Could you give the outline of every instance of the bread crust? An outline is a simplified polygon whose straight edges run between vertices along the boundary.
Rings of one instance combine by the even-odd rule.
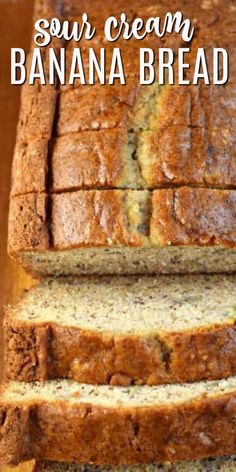
[[[58,15],[62,14],[62,7],[61,2],[56,2],[53,0],[35,0],[34,5],[34,22],[35,20],[43,17],[52,18],[56,16],[54,15]]]
[[[4,324],[5,346],[5,378],[22,381],[42,381],[54,378],[71,378],[81,383],[123,385],[138,384],[144,384],[155,385],[159,384],[192,382],[203,379],[213,380],[231,376],[236,373],[236,325],[233,320],[227,324],[217,325],[213,324],[205,328],[195,328],[191,330],[171,333],[155,333],[148,335],[114,335],[110,333],[82,329],[71,326],[65,326],[52,322],[44,322],[34,323],[17,320],[8,312]]]
[[[210,129],[179,126],[167,126],[169,127],[159,129],[155,132],[150,131],[142,133],[138,139],[138,155],[143,156],[140,162],[143,180],[148,188],[153,188],[169,186],[179,186],[187,184],[190,186],[199,186],[215,188],[219,187],[225,189],[228,187],[232,188],[236,186],[236,156],[235,152],[236,140],[236,135],[229,129]]]
[[[54,194],[50,199],[44,194],[29,194],[12,198],[10,207],[9,228],[9,251],[11,255],[21,251],[38,249],[42,250],[51,249],[61,250],[81,247],[105,247],[109,248],[117,246],[151,247],[180,246],[215,246],[236,247],[236,221],[235,217],[236,197],[236,191],[230,190],[194,189],[186,187],[182,187],[178,189],[161,189],[153,192],[125,190],[110,190],[100,191],[93,190]],[[48,208],[52,209],[49,214]]]
[[[191,186],[217,187],[225,189],[236,187],[236,161],[235,157],[236,137],[230,129],[213,129],[195,128],[180,126],[169,126],[155,131],[144,131],[136,137],[125,129],[101,130],[95,133],[91,131],[67,134],[56,140],[53,147],[51,165],[52,183],[51,192],[85,189],[122,188],[154,189],[160,187],[179,186],[187,183]]]
[[[135,246],[142,246],[143,242],[143,235],[136,227],[132,229],[127,204],[128,195],[133,196],[145,195],[145,193],[132,192],[107,190],[108,191],[90,191],[67,193],[52,196],[52,222],[54,245],[56,249],[71,247],[93,246],[100,247],[116,245]],[[137,222],[141,225],[144,222],[142,218]]]
[[[213,456],[234,454],[236,447],[235,420],[236,416],[236,395],[234,391],[228,394],[219,394],[209,397],[202,396],[192,401],[174,405],[155,405],[148,407],[104,407],[100,405],[69,403],[63,400],[56,400],[49,402],[37,400],[20,403],[4,400],[0,400],[1,422],[0,447],[0,459],[3,464],[16,465],[21,461],[34,458],[38,460],[55,460],[67,462],[94,463],[99,465],[114,464],[135,464],[139,463],[190,460]]]
[[[236,120],[236,89],[235,84],[229,83],[224,87],[201,84],[197,85],[187,85],[183,86],[179,85],[167,85],[164,89],[160,97],[159,107],[160,111],[158,115],[158,122],[161,123],[163,128],[167,126],[175,126],[192,127],[208,129],[221,128],[226,128],[231,129],[232,133],[235,128]],[[228,105],[230,101],[231,106]]]
[[[49,142],[52,136],[54,120],[56,114],[57,96],[57,85],[41,85],[39,80],[36,79],[33,85],[28,85],[28,80],[31,68],[33,49],[37,46],[32,36],[31,49],[27,57],[27,66],[26,64],[27,78],[26,83],[23,85],[21,95],[21,104],[17,129],[17,137],[13,160],[11,195],[22,195],[34,192],[47,192],[48,188],[49,164],[48,160],[49,148]],[[34,22],[41,18],[49,19],[59,15],[58,2],[51,0],[35,0],[34,5]],[[58,55],[58,51],[63,43],[56,38],[52,38],[50,45],[40,49],[46,82],[47,84],[49,73],[49,47],[54,48],[55,54]]]
[[[35,82],[34,86],[26,84],[22,87],[21,101],[21,105],[19,118],[17,132],[17,141],[29,142],[29,140],[41,138],[50,139],[51,137],[55,111],[56,107],[56,103],[57,93],[54,87],[50,85],[41,85]]]
[[[227,247],[235,247],[236,241],[236,220],[235,216],[236,200],[236,191],[204,189],[203,188],[197,189],[184,187],[177,189],[166,189],[153,192],[153,211],[151,221],[151,239],[153,244],[166,245],[195,245],[204,246],[224,245]]]
[[[51,192],[59,192],[74,189],[103,188],[136,187],[138,180],[138,167],[132,159],[132,153],[135,149],[135,145],[125,129],[119,130],[102,130],[97,132],[89,131],[83,132],[76,134],[69,134],[55,140],[53,146],[51,164]]]
[[[68,133],[90,130],[125,128],[128,122],[130,114],[134,106],[139,95],[140,87],[137,77],[127,81],[125,86],[118,83],[111,85],[94,85],[91,89],[91,85],[82,85],[77,88],[61,94],[59,104],[57,130],[57,135],[62,136]]]
[[[90,85],[82,85],[61,95],[57,132],[58,136],[73,132],[102,129],[132,127],[132,114],[135,116],[138,105],[138,100],[142,100],[144,89],[135,78],[127,80],[126,87],[119,84],[111,85],[96,85],[91,89]],[[206,128],[220,128],[224,127],[233,130],[236,124],[235,112],[236,108],[236,90],[235,85],[230,83],[223,88],[212,85],[173,86],[169,85],[160,90],[158,113],[152,124],[152,128],[156,129],[160,127],[177,126]],[[88,104],[88,92],[91,100]],[[231,107],[227,106],[230,101]],[[147,128],[147,123],[143,124]]]
[[[45,250],[50,248],[48,223],[48,197],[43,193],[41,194],[30,194],[16,197],[11,199],[10,203],[9,218],[9,226],[8,239],[9,251],[13,253],[19,250]]]
[[[14,154],[12,169],[11,196],[14,196],[31,193],[31,192],[40,193],[47,192],[48,159],[48,140],[43,138],[38,138],[27,141],[23,141],[19,140],[16,144]]]

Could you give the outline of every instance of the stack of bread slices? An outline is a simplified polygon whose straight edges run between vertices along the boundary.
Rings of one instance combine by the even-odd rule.
[[[107,17],[125,11],[130,22],[138,18],[161,17],[168,11],[180,11],[194,22],[195,32],[191,45],[190,63],[197,48],[206,46],[210,69],[212,47],[225,46],[234,56],[236,30],[234,1],[213,0],[197,2],[167,1],[136,0],[129,5],[123,0],[117,0],[114,5],[97,0],[93,2],[70,0],[35,0],[35,18],[74,20],[86,11],[98,32],[89,45],[96,51],[105,46],[109,58],[115,45],[123,51],[127,73],[127,84],[81,85],[78,81],[71,85],[24,85],[13,166],[9,224],[9,251],[27,270],[41,278],[40,282],[23,296],[15,306],[7,307],[4,326],[5,340],[5,380],[0,399],[0,461],[5,464],[14,465],[36,458],[35,472],[150,472],[162,471],[171,472],[236,471],[236,378],[236,147],[236,83],[231,80],[223,87],[202,84],[193,86],[139,85],[137,54],[141,45],[134,39],[109,44],[102,36],[102,26]],[[143,48],[171,47],[175,50],[184,45],[179,34],[161,38],[145,37]],[[77,44],[54,38],[50,45],[59,55],[61,47],[66,47],[68,58]],[[41,47],[47,76],[48,47]],[[86,56],[88,44],[82,40],[79,46]],[[235,56],[230,67],[236,71]],[[85,73],[90,65],[85,59]]]

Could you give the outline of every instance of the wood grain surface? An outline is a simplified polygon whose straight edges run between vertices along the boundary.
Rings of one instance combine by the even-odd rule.
[[[32,279],[16,264],[8,258],[6,249],[7,241],[7,230],[8,208],[12,157],[13,153],[20,100],[20,87],[10,85],[10,51],[11,47],[21,47],[27,50],[29,46],[32,27],[33,0],[0,0],[0,318],[2,323],[3,315],[3,306],[13,302],[19,295],[23,289],[29,287],[32,283]],[[14,470],[22,472],[29,472],[32,468],[32,464],[24,464]],[[2,361],[3,355],[2,325],[1,323],[0,354],[0,358]],[[12,470],[0,465],[0,472],[4,472]],[[3,363],[1,362],[1,372],[2,374]]]

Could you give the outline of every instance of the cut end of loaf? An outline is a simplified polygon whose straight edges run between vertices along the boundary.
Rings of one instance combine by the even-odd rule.
[[[38,274],[100,274],[121,273],[138,274],[151,273],[232,272],[236,270],[235,227],[235,191],[183,188],[177,189],[164,189],[151,192],[147,191],[129,190],[84,191],[55,194],[49,197],[43,194],[30,194],[12,198],[10,207],[9,230],[9,252],[20,260],[27,267]]]
[[[114,336],[127,335],[137,335],[153,339],[160,334],[181,332],[194,330],[209,329],[213,327],[235,324],[236,308],[234,303],[236,294],[236,277],[232,276],[203,275],[171,276],[164,275],[157,278],[148,276],[140,277],[113,277],[83,278],[79,280],[75,278],[50,279],[28,291],[15,307],[10,309],[8,315],[12,322],[20,322],[32,325],[43,323],[59,324],[61,326],[78,328],[82,331],[101,333],[106,333]]]
[[[4,405],[12,401],[17,405],[28,403],[33,404],[40,402],[47,402],[52,403],[60,401],[66,402],[67,406],[78,404],[93,405],[120,410],[130,408],[149,408],[154,406],[158,409],[164,406],[170,407],[176,405],[185,404],[204,398],[211,398],[220,397],[232,393],[236,394],[236,377],[234,376],[226,380],[206,381],[197,382],[189,384],[173,384],[157,386],[138,386],[122,387],[101,385],[97,386],[86,384],[82,384],[69,380],[53,380],[42,383],[38,382],[28,383],[11,381],[7,385],[2,396],[1,401]]]
[[[121,247],[105,248],[83,248],[53,251],[49,250],[43,251],[36,250],[32,251],[22,251],[15,253],[15,256],[24,267],[34,274],[45,275],[61,275],[66,274],[71,275],[136,274],[140,275],[144,274],[193,273],[232,273],[236,271],[236,250],[219,247],[175,247],[170,246],[163,248],[125,248]]]

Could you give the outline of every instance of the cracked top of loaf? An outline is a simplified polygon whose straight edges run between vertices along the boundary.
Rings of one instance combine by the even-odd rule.
[[[87,13],[92,24],[98,29],[92,40],[73,41],[63,42],[54,38],[50,45],[57,51],[61,47],[66,47],[67,67],[70,67],[73,48],[80,46],[87,80],[89,65],[89,48],[93,48],[98,57],[100,49],[106,47],[107,74],[110,69],[110,62],[114,47],[120,47],[126,76],[126,85],[121,85],[117,79],[113,85],[101,85],[95,73],[95,85],[82,85],[78,79],[73,86],[59,86],[42,85],[36,80],[34,86],[25,84],[22,91],[22,99],[12,177],[12,196],[36,192],[55,193],[68,190],[120,188],[149,189],[186,185],[195,187],[236,188],[236,94],[235,71],[236,26],[233,20],[235,8],[234,0],[203,0],[199,3],[175,0],[170,7],[166,0],[159,2],[137,0],[129,6],[122,0],[109,5],[99,1],[94,2],[66,0],[55,2],[48,0],[36,0],[35,18],[42,16],[50,18],[54,16],[75,21],[83,12]],[[186,73],[186,78],[191,78],[198,47],[205,47],[209,72],[212,75],[212,47],[224,47],[229,51],[230,75],[228,83],[223,86],[207,85],[200,80],[198,85],[159,85],[157,80],[149,86],[139,84],[139,47],[149,47],[154,50],[157,70],[158,66],[157,54],[160,47],[170,47],[176,52],[179,47],[190,47],[191,51],[187,58],[191,68]],[[146,19],[152,16],[164,17],[167,11],[175,12],[179,10],[191,20],[196,30],[190,44],[183,42],[181,35],[168,33],[161,39],[152,34],[142,41],[121,39],[111,44],[104,39],[103,27],[106,17],[126,12],[129,22],[138,17]],[[41,48],[47,77],[48,71],[48,47]],[[32,52],[29,56],[29,67],[32,57]]]

